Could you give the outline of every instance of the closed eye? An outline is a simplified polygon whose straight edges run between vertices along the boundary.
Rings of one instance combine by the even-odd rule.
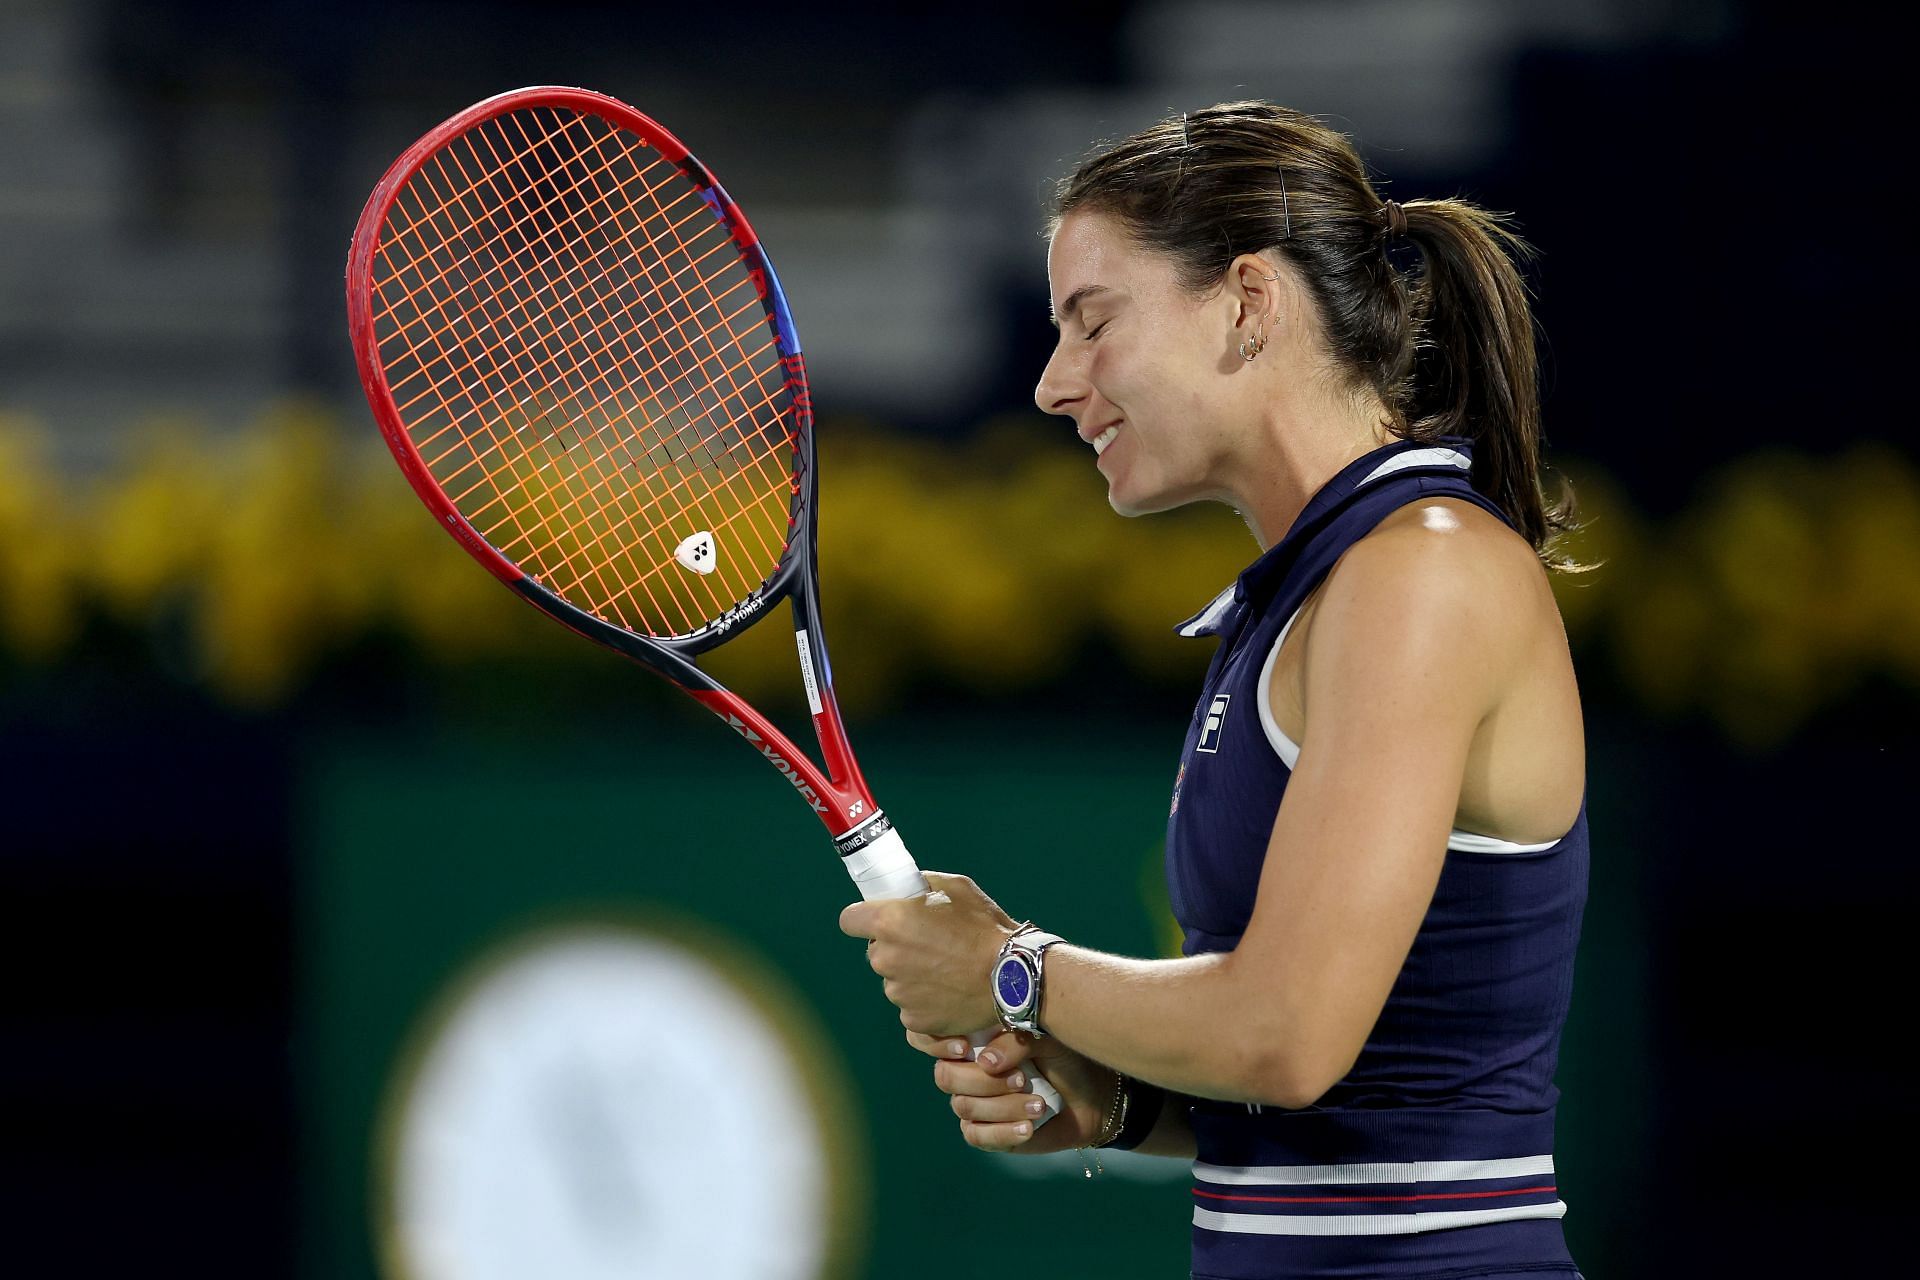
[[[1112,322],[1110,320],[1101,322],[1100,324],[1088,332],[1086,340],[1091,341],[1098,337],[1101,332]]]

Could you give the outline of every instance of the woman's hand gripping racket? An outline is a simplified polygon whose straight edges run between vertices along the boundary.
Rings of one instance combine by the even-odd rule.
[[[817,605],[814,423],[801,349],[773,266],[738,207],[690,151],[656,122],[614,99],[584,90],[543,86],[498,95],[461,112],[420,139],[395,162],[369,198],[354,234],[346,279],[350,333],[367,396],[389,446],[419,496],[467,552],[528,601],[569,628],[652,668],[713,711],[759,752],[823,820],[864,899],[903,898],[928,892],[919,869],[862,780],[839,715]],[[826,768],[822,771],[771,723],[694,664],[699,655],[747,628],[784,597],[791,602],[801,675]],[[1030,1071],[1033,1090],[1057,1113],[1059,1094]]]

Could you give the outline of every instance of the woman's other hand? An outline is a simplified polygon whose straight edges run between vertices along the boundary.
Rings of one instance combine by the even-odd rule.
[[[948,1095],[965,1141],[980,1150],[1038,1154],[1089,1146],[1109,1133],[1119,1074],[1049,1038],[1036,1039],[1024,1032],[1003,1032],[982,1048],[978,1060],[970,1060],[966,1040],[906,1032],[907,1043],[934,1059],[934,1084]],[[1029,1091],[1028,1067],[1042,1075],[1061,1094],[1064,1111],[1036,1129],[1038,1098]]]

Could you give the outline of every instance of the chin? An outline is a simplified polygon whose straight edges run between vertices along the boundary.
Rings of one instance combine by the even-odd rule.
[[[1143,502],[1129,501],[1110,495],[1109,500],[1110,507],[1119,515],[1128,518],[1157,514],[1172,510],[1188,504],[1178,500]]]
[[[1110,485],[1108,497],[1111,508],[1118,514],[1125,517],[1133,517],[1156,514],[1177,508],[1195,500],[1191,497],[1165,491],[1141,493],[1128,490],[1118,485]]]

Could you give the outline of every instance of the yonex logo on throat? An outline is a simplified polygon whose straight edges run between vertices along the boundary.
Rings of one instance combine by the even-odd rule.
[[[748,742],[758,748],[761,753],[794,787],[817,813],[827,813],[827,808],[813,789],[802,777],[789,761],[770,746],[752,728],[729,712],[726,717],[727,723],[743,736]]]

